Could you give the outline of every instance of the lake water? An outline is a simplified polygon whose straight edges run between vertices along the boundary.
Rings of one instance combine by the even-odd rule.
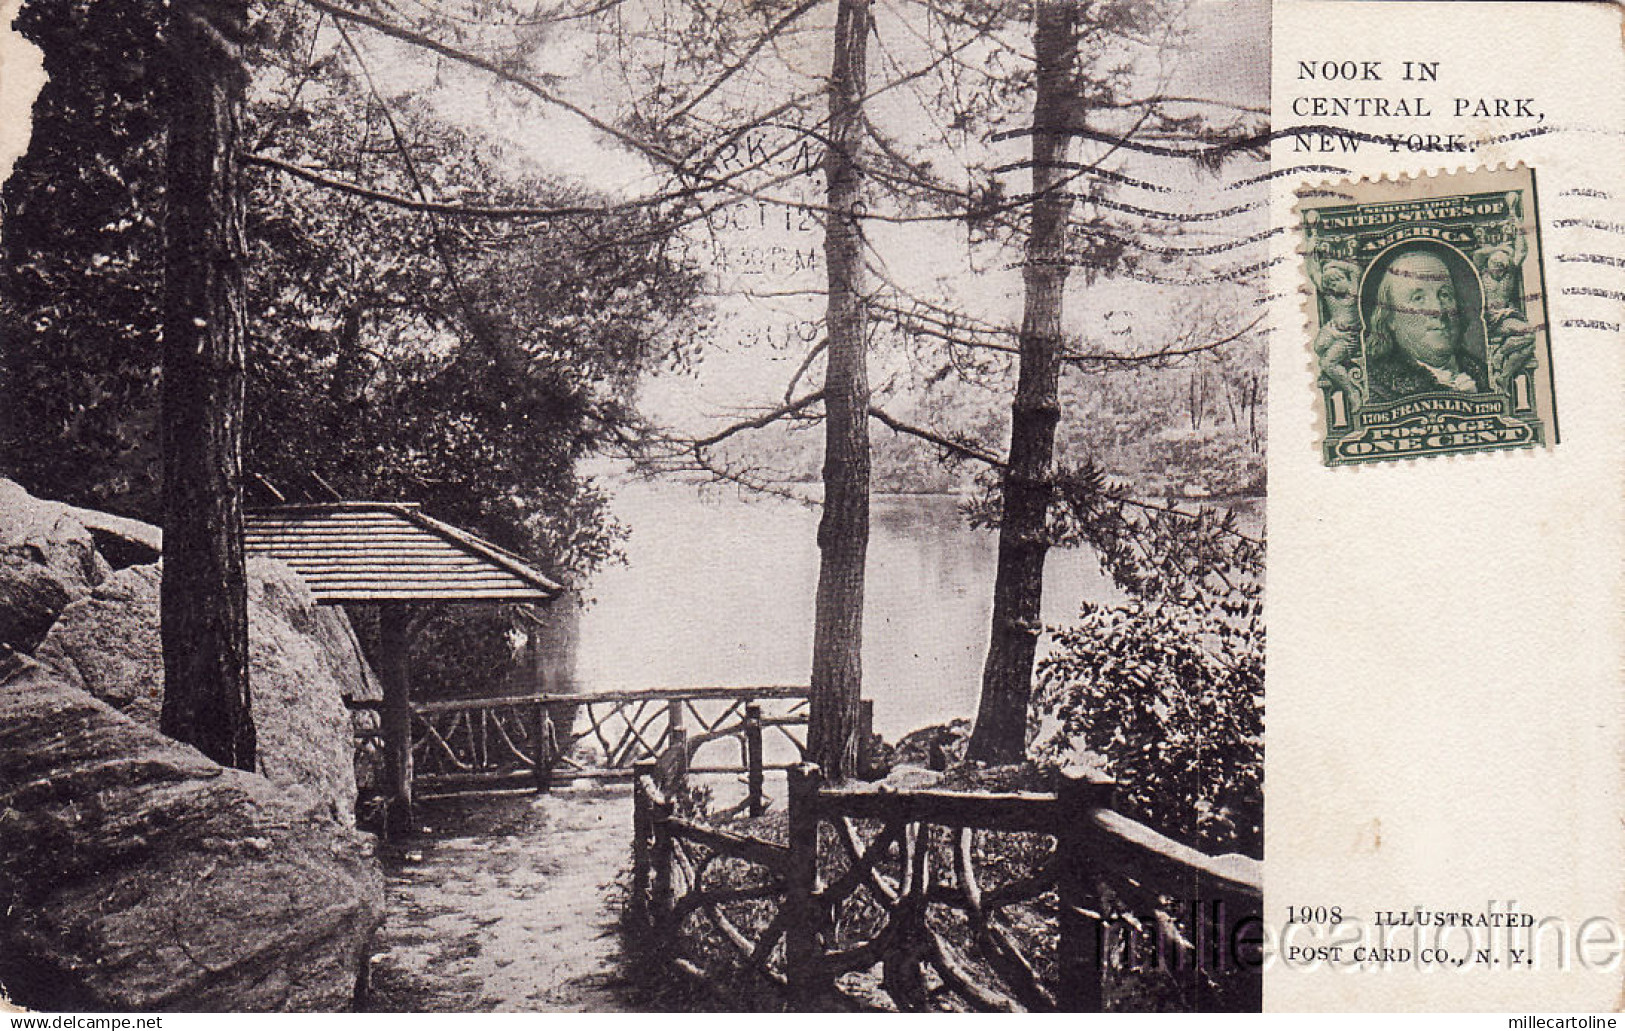
[[[808,683],[818,555],[816,544],[817,509],[781,499],[742,497],[735,492],[668,482],[636,482],[619,486],[612,509],[631,530],[626,563],[601,571],[589,589],[594,601],[583,616],[576,673],[583,689]],[[973,717],[988,639],[997,536],[967,527],[954,496],[884,495],[873,498],[865,612],[864,693],[875,702],[875,729],[891,740],[917,727],[958,717]],[[1121,599],[1088,551],[1056,550],[1047,561],[1043,613],[1046,624],[1070,622],[1083,602]]]

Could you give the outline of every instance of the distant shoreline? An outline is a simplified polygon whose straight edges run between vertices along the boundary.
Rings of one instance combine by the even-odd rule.
[[[748,489],[735,484],[662,477],[646,478],[634,476],[617,475],[605,478],[607,487],[614,489],[631,486],[650,485],[693,488],[698,490],[735,491],[748,496],[771,497],[764,495],[755,495]],[[1177,494],[1147,493],[1140,500],[1164,504],[1222,505],[1266,500],[1267,492],[1241,491],[1203,496]],[[952,490],[910,489],[871,490],[871,499],[900,498],[949,498],[963,501],[971,496],[970,492]],[[766,486],[787,490],[796,490],[816,494],[823,486],[819,481],[787,480],[764,481]]]

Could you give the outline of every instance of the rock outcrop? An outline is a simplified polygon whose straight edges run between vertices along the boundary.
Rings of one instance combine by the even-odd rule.
[[[286,567],[269,559],[249,560],[250,685],[261,772],[274,783],[304,787],[326,803],[339,821],[353,825],[356,795],[352,722],[343,700],[352,693],[376,693],[376,681],[342,612],[316,605],[305,585]],[[163,668],[159,642],[159,566],[143,565],[122,570],[107,578],[85,598],[68,605],[36,653],[39,661],[57,674],[155,730],[162,705]]]
[[[279,786],[262,777],[219,767],[191,748],[164,737],[26,658],[0,659],[0,913],[0,974],[19,1001],[89,1010],[330,1010],[347,1008],[374,931],[382,919],[382,881],[369,838],[333,820],[327,805],[302,789]]]
[[[19,1001],[42,1007],[96,1010],[326,1010],[347,1008],[383,910],[382,879],[369,837],[354,830],[353,734],[345,697],[378,697],[378,685],[342,612],[317,606],[294,573],[268,559],[249,562],[250,671],[260,767],[258,774],[226,769],[157,731],[162,695],[156,527],[35,499],[12,482],[0,480],[0,982]]]
[[[31,654],[69,602],[86,596],[111,573],[111,568],[98,552],[91,535],[66,506],[34,498],[15,483],[0,478],[0,652],[7,648]]]

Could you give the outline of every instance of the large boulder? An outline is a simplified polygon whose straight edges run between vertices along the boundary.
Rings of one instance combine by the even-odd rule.
[[[157,566],[138,566],[112,574],[84,598],[66,607],[36,652],[36,658],[55,673],[156,730],[162,701],[163,669],[160,649],[158,601],[161,577]]]
[[[112,571],[97,549],[93,537],[68,506],[38,499],[10,480],[0,479],[0,649],[32,653],[65,607],[74,600],[87,596]]]
[[[66,606],[83,594],[46,566],[10,553],[0,553],[0,651],[12,650],[31,654],[41,642]]]
[[[284,564],[256,557],[248,562],[251,700],[258,743],[259,771],[275,784],[302,786],[327,804],[336,820],[353,825],[356,800],[354,732],[344,698],[378,693],[376,678],[362,658],[353,630],[341,611],[316,605],[307,587]],[[37,651],[37,659],[59,676],[156,730],[162,705],[163,669],[159,635],[160,566],[143,564],[115,572],[84,598],[67,606]]]
[[[95,698],[68,678],[15,655],[0,659],[0,915],[0,976],[19,1002],[95,1011],[150,1010],[330,1010],[346,1008],[383,911],[382,880],[369,838],[335,819],[330,801],[256,775],[224,768]]]

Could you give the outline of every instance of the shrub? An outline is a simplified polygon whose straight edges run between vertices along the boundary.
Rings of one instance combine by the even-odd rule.
[[[1263,629],[1255,613],[1242,621],[1202,604],[1136,599],[1120,607],[1086,604],[1077,625],[1053,629],[1054,649],[1039,665],[1033,713],[1040,733],[1034,756],[1046,762],[1065,762],[1085,753],[1097,759],[1119,783],[1118,806],[1131,816],[1207,851],[1240,851],[1257,856],[1262,852]]]

